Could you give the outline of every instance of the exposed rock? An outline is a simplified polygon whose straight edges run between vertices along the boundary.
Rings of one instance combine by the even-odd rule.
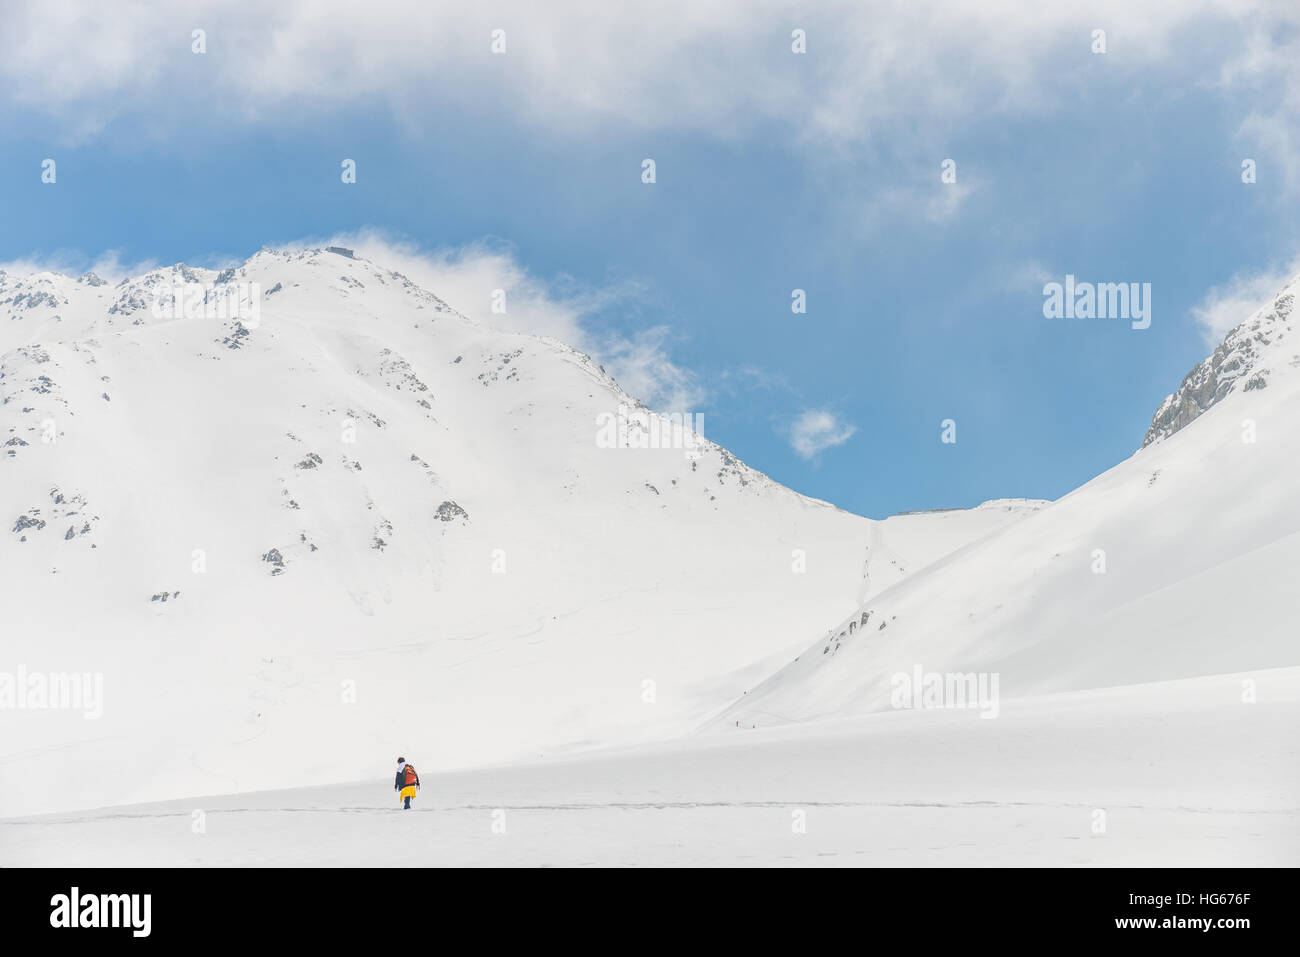
[[[444,501],[437,509],[436,517],[443,522],[449,522],[461,518],[467,521],[469,520],[469,515],[463,508],[456,503],[451,501]]]
[[[40,530],[44,528],[46,524],[45,521],[27,514],[21,514],[16,520],[12,531],[15,533],[20,533],[26,529],[33,528]]]
[[[1167,397],[1156,412],[1142,443],[1142,448],[1171,436],[1240,387],[1243,392],[1266,388],[1269,371],[1261,362],[1264,349],[1287,329],[1294,302],[1294,294],[1285,293],[1229,333],[1211,355],[1188,373],[1177,391]]]
[[[250,333],[243,323],[237,320],[236,327],[230,336],[220,340],[220,344],[224,345],[229,349],[236,350],[242,347],[244,340],[250,336]]]

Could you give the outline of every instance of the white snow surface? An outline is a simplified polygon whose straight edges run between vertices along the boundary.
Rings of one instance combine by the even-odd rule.
[[[347,785],[283,790],[0,821],[0,847],[12,865],[121,866],[625,866],[845,866],[1229,866],[1294,864],[1300,848],[1300,746],[1294,733],[1300,714],[1300,667],[1010,700],[997,720],[982,720],[970,712],[914,710],[571,755],[500,767],[421,775],[424,783],[409,812],[398,808],[390,774],[378,768],[368,781]],[[1255,682],[1257,703],[1242,703],[1242,682]]]

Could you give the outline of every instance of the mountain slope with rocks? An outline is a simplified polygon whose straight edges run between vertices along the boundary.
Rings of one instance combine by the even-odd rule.
[[[55,809],[353,779],[405,752],[430,770],[684,732],[732,697],[830,615],[846,614],[864,588],[863,562],[875,523],[783,488],[679,421],[654,419],[588,356],[554,340],[502,332],[470,319],[402,275],[340,249],[265,251],[226,271],[170,266],[112,286],[93,276],[0,276],[0,573],[7,586],[4,671],[102,677],[102,717],[38,705],[9,712],[0,769],[4,810]],[[979,514],[963,533],[956,517],[949,543],[988,533],[989,515]],[[77,787],[69,790],[48,774],[52,759],[77,767]]]
[[[1300,281],[1297,275],[1268,303],[1227,335],[1210,356],[1189,372],[1176,392],[1167,396],[1156,412],[1142,443],[1142,448],[1168,438],[1235,391],[1247,392],[1267,387],[1271,377],[1294,360],[1294,349],[1281,345],[1292,326],[1292,312]]]

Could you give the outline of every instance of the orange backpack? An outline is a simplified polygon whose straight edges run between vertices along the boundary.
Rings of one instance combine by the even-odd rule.
[[[410,787],[415,785],[417,780],[417,775],[413,765],[407,764],[405,768],[404,786]]]

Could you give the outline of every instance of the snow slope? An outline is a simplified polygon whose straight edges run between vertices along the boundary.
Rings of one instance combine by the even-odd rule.
[[[1044,500],[1018,499],[997,499],[985,502],[971,509],[943,508],[895,515],[871,525],[863,565],[863,578],[858,597],[859,606],[875,595],[972,542],[976,541],[1050,504]]]
[[[1162,433],[1144,449],[1060,500],[935,562],[902,582],[868,597],[851,617],[725,709],[710,727],[731,730],[890,709],[892,691],[909,687],[900,676],[918,673],[997,675],[1001,696],[1018,696],[1300,664],[1300,478],[1300,337],[1294,333],[1290,309],[1299,278],[1224,340],[1230,348],[1218,350],[1218,385],[1192,415],[1198,376],[1184,382],[1185,397],[1165,400],[1152,427]],[[1241,388],[1229,388],[1230,373],[1249,377]]]
[[[364,782],[0,821],[0,862],[12,865],[222,866],[681,865],[1097,866],[1292,865],[1300,852],[1300,746],[1293,731],[1300,719],[1300,668],[1009,700],[996,722],[961,711],[902,711],[724,736],[695,736],[667,743],[451,773],[423,773],[424,786],[409,813],[397,808],[387,767]],[[1242,681],[1256,682],[1258,703],[1241,703]]]
[[[904,576],[869,551],[881,535],[918,566],[1020,514],[987,509],[946,516],[943,536],[926,515],[875,523],[787,490],[705,439],[695,448],[601,448],[597,418],[639,407],[592,359],[557,341],[500,332],[471,320],[397,273],[343,251],[264,252],[223,273],[177,265],[111,286],[92,276],[0,276],[0,571],[6,590],[1,671],[102,675],[103,717],[63,709],[0,710],[0,814],[352,780],[403,751],[429,770],[677,733],[695,726],[879,586]],[[260,318],[172,318],[173,292],[186,282],[222,291],[257,282]],[[54,763],[77,768],[75,789],[49,773]]]

